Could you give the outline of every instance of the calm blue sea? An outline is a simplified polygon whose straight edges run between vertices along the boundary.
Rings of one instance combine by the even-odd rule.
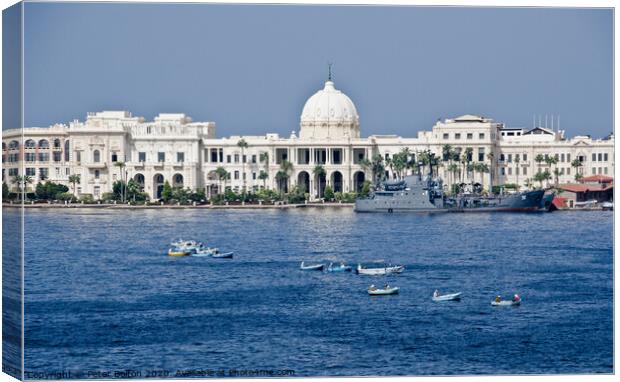
[[[26,210],[25,285],[25,369],[33,379],[52,372],[72,372],[71,377],[110,377],[104,373],[125,370],[139,372],[142,379],[151,371],[172,377],[178,372],[236,370],[293,370],[296,376],[419,375],[613,373],[612,343],[613,253],[612,212],[564,212],[533,214],[357,214],[350,210],[302,209],[288,211],[164,210],[109,211],[73,210]],[[354,264],[381,260],[406,265],[405,273],[387,278],[299,271],[300,261],[343,261]],[[176,238],[196,239],[235,253],[234,260],[166,257],[169,242]],[[386,282],[401,287],[400,296],[368,297],[366,287]],[[522,296],[522,307],[494,308],[489,304],[496,294],[508,297],[517,292]],[[464,293],[461,302],[433,303],[430,298],[434,290]],[[6,210],[2,218],[9,218],[18,211]]]

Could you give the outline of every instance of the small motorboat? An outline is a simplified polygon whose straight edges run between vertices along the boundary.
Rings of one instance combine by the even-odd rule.
[[[219,250],[216,248],[202,248],[197,250],[191,251],[190,256],[195,257],[213,257],[211,256]]]
[[[460,300],[462,292],[457,292],[459,293],[443,294],[445,295],[434,294],[432,298],[433,301],[449,301]]]
[[[339,265],[335,265],[332,263],[331,262],[327,268],[328,273],[329,272],[344,272],[351,271],[352,269],[352,267],[344,264],[345,263],[340,263]]]
[[[232,259],[233,257],[234,252],[220,252],[219,250],[215,249],[215,250],[211,255],[211,257],[215,258],[219,258]]]
[[[187,256],[190,254],[189,251],[177,248],[170,248],[168,252],[168,256],[178,257],[183,256]]]
[[[364,267],[359,263],[355,273],[362,275],[383,275],[395,273],[400,273],[404,271],[405,266],[397,266],[387,265],[383,267],[373,268],[368,268]]]
[[[603,202],[601,205],[602,210],[607,211],[613,211],[613,203],[611,202]]]
[[[492,307],[493,306],[517,306],[521,304],[521,299],[519,295],[515,295],[512,300],[502,300],[500,296],[497,296],[496,299],[491,302]]]
[[[370,295],[376,296],[381,295],[389,295],[398,294],[400,288],[398,287],[392,287],[386,284],[384,288],[377,288],[376,286],[372,285],[368,288],[367,292]]]
[[[322,271],[324,267],[324,264],[319,264],[305,265],[305,263],[303,260],[300,265],[300,269],[303,270],[315,270]]]

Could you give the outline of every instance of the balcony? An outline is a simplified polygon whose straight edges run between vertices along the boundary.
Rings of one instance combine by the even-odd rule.
[[[103,162],[90,162],[88,163],[84,163],[84,166],[88,168],[95,169],[102,169],[107,167],[107,164]]]

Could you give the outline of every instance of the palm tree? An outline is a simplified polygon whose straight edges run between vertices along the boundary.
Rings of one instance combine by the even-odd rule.
[[[540,165],[544,160],[545,162],[545,158],[542,154],[538,154],[534,159],[534,160],[537,164],[537,173],[540,173]]]
[[[495,153],[491,152],[487,155],[487,159],[488,159],[490,163],[489,170],[490,175],[489,180],[490,180],[489,189],[492,193],[493,188],[493,184],[495,168],[494,158],[494,154]]]
[[[578,181],[583,177],[580,170],[583,165],[581,161],[578,159],[574,159],[571,163],[571,167],[575,168],[575,180]]]
[[[326,172],[322,165],[316,165],[313,170],[313,176],[314,174],[316,181],[317,179],[317,196],[320,200],[321,196],[322,198],[321,191],[322,182],[321,178],[326,176]]]
[[[558,186],[559,180],[560,170],[556,167],[553,171],[554,179],[555,177],[555,182],[554,182],[556,187]]]
[[[72,184],[73,188],[73,194],[75,197],[76,188],[76,184],[80,184],[80,175],[76,174],[74,174],[69,176],[68,181]]]
[[[520,157],[518,153],[517,155],[516,153],[514,161],[515,163],[515,170],[516,180],[517,192],[519,189],[519,172],[520,168],[519,165],[520,161]]]
[[[446,144],[442,147],[442,161],[444,162],[448,162],[448,166],[446,168],[447,173],[449,176],[450,172],[449,168],[452,163],[453,153],[452,145]],[[450,180],[449,178],[448,181]]]
[[[222,193],[222,181],[224,178],[224,180],[228,177],[228,173],[226,169],[223,167],[221,166],[216,168],[215,172],[218,177],[218,193]]]
[[[242,163],[242,168],[243,192],[245,195],[246,189],[246,185],[245,164],[245,159],[244,161],[245,153],[245,149],[249,146],[247,142],[242,138],[237,142],[237,146],[241,148],[242,154],[242,159],[241,157]]]
[[[124,171],[123,170],[125,166],[125,163],[121,161],[118,161],[114,163],[115,168],[116,167],[119,167],[120,171],[121,189],[121,200],[124,204],[125,199],[125,195],[124,191],[126,190],[126,187],[124,187],[124,183],[123,176]]]
[[[259,174],[258,178],[263,181],[263,188],[266,188],[266,179],[268,179],[268,173],[262,170],[261,170]]]
[[[456,175],[460,173],[460,167],[455,163],[453,163],[449,165],[447,169],[448,171],[452,176],[452,183],[450,184],[454,183],[454,179],[456,178]]]
[[[474,165],[474,171],[476,171],[480,173],[481,175],[481,180],[482,184],[484,183],[483,178],[483,174],[489,172],[489,167],[486,163],[482,162],[476,162]]]
[[[27,185],[27,184],[31,184],[33,181],[32,177],[28,175],[21,176],[19,175],[15,175],[12,180],[13,180],[13,183],[17,184],[18,188],[19,191],[22,192],[26,191]]]
[[[283,160],[280,165],[280,169],[276,175],[276,178],[278,181],[279,186],[282,192],[285,187],[283,187],[283,183],[288,183],[289,175],[293,168],[293,164],[287,160]]]

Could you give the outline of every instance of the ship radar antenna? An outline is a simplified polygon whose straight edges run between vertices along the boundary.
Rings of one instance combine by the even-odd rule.
[[[332,63],[328,63],[328,81],[332,81],[332,65],[333,65]]]

